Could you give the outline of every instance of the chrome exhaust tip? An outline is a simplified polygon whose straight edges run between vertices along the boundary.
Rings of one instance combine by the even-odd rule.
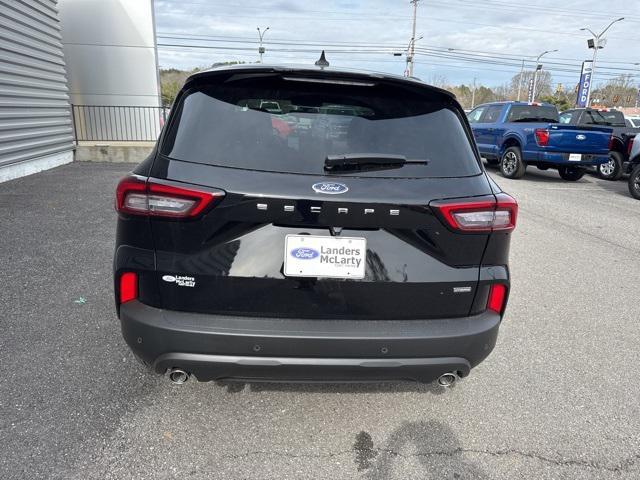
[[[182,369],[176,368],[172,368],[169,372],[169,378],[172,383],[177,385],[181,385],[188,381],[190,374]]]
[[[450,387],[457,381],[458,377],[458,375],[454,372],[451,372],[443,374],[437,380],[439,385],[443,387]]]

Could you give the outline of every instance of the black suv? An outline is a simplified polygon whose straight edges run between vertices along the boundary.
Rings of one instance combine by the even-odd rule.
[[[190,77],[180,93],[154,152],[117,186],[118,228],[114,266],[115,298],[124,338],[135,354],[158,373],[167,372],[174,383],[184,382],[192,373],[200,380],[364,381],[391,380],[439,381],[447,386],[485,359],[494,347],[509,291],[508,250],[518,205],[485,174],[463,109],[450,93],[404,77],[324,68],[244,65],[200,72]],[[278,103],[278,113],[263,107]]]

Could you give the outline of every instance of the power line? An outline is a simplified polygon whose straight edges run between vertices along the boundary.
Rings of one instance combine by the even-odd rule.
[[[468,63],[504,66],[519,67],[519,64],[503,61],[490,59],[470,58],[453,55],[448,55],[441,52],[418,52],[418,55],[448,60],[455,60]],[[232,47],[205,45],[195,45],[169,44],[159,43],[158,46],[164,48],[166,47],[177,48],[231,51],[238,52],[253,52],[255,49],[248,47]],[[335,55],[346,54],[352,55],[357,54],[379,55],[385,52],[366,50],[334,50],[326,49],[327,54],[331,54]],[[314,54],[318,52],[314,49],[294,48],[279,48],[270,50],[271,52],[282,53],[303,53]],[[576,74],[580,71],[576,68],[571,69],[552,66],[545,69],[551,73],[556,72],[563,72]],[[610,78],[620,77],[620,73],[608,72],[602,72],[603,76]],[[640,77],[640,73],[631,75]]]
[[[395,53],[406,50],[406,45],[398,43],[375,43],[359,41],[338,41],[334,40],[328,41],[317,40],[291,39],[271,38],[268,43],[272,45],[299,45],[324,47],[341,46],[372,48],[385,48],[391,50]],[[215,41],[227,43],[246,43],[257,44],[256,40],[252,37],[194,34],[179,32],[158,32],[158,37],[172,39],[208,41]],[[520,61],[524,59],[530,58],[532,63],[536,56],[527,54],[492,51],[464,49],[460,48],[452,48],[441,46],[429,45],[419,48],[427,48],[438,49],[444,51],[450,51],[470,53],[486,55],[496,55],[500,58],[510,57],[514,60]],[[615,60],[603,61],[599,63],[622,64],[628,65],[635,63],[631,61]],[[553,60],[561,60],[578,62],[580,66],[582,61],[574,58],[558,57],[553,56]],[[554,63],[559,63],[552,60],[550,61]]]
[[[522,59],[517,57],[510,58],[504,55],[477,54],[455,49],[441,49],[430,47],[415,47],[416,55],[437,56],[471,62],[485,62],[510,66],[519,66]],[[316,45],[333,54],[357,53],[370,54],[389,54],[396,53],[398,49],[387,47],[380,48],[374,45],[368,46],[359,46],[347,49],[347,45],[336,44],[338,48],[332,49],[329,43],[307,43],[275,41],[269,43],[282,46],[293,45],[297,48],[270,48],[274,52],[280,51],[287,52],[314,52],[318,50],[307,48]],[[249,51],[253,49],[246,47],[239,47],[184,44],[160,43],[157,45],[165,47],[169,46],[174,47],[195,48],[236,51]],[[573,72],[581,68],[581,62],[571,63],[548,60],[545,64],[548,70]],[[603,67],[603,73],[608,73],[612,75],[619,75],[623,73],[638,74],[640,70],[636,68],[612,67]],[[256,43],[254,39],[247,42],[237,40],[207,40],[199,39],[199,41],[225,43]],[[159,34],[159,38],[194,40],[174,35],[165,35]],[[534,61],[525,60],[525,62],[530,64]]]

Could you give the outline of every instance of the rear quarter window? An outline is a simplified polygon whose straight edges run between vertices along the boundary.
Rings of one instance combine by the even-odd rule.
[[[507,122],[538,123],[557,123],[559,120],[559,114],[556,108],[552,106],[540,105],[512,105],[507,116]]]
[[[411,160],[426,160],[427,164],[407,164],[400,168],[364,169],[330,174],[384,177],[445,177],[478,175],[481,170],[461,118],[463,114],[451,99],[442,94],[428,89],[406,88],[392,84],[363,81],[356,85],[339,83],[292,80],[279,74],[245,75],[214,83],[201,81],[187,90],[179,102],[160,148],[162,155],[172,159],[211,165],[244,169],[307,174],[325,174],[324,163],[327,156],[346,154],[387,154],[402,155]]]

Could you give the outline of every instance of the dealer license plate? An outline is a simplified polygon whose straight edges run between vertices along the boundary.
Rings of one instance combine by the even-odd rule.
[[[570,155],[569,153],[569,161],[581,161],[582,159],[582,154],[571,153]]]
[[[284,272],[285,276],[306,277],[352,278],[360,279],[365,277],[366,255],[366,238],[335,237],[304,235],[287,235],[285,239],[284,266]]]

